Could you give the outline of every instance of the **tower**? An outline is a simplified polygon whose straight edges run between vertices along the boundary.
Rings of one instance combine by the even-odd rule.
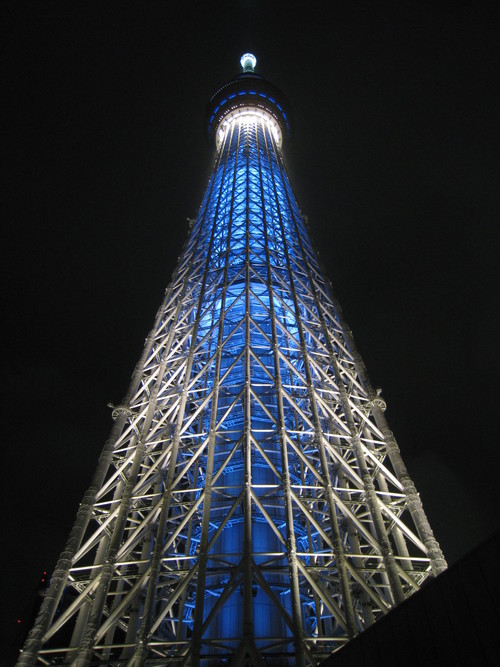
[[[18,664],[125,665],[311,665],[319,662],[447,566],[384,417],[384,402],[372,386],[320,266],[286,174],[282,151],[289,129],[287,103],[281,92],[255,72],[255,57],[246,53],[240,61],[244,72],[218,90],[208,105],[207,128],[214,151],[213,167],[204,198],[122,404],[113,409],[114,424],[35,623]]]

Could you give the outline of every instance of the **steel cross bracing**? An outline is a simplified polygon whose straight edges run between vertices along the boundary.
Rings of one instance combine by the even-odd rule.
[[[225,124],[206,194],[123,404],[114,410],[115,425],[52,581],[48,595],[19,664],[123,665],[316,664],[417,589],[427,577],[446,566],[383,414],[384,403],[371,387],[319,264],[287,177],[276,134],[265,114],[248,111]]]

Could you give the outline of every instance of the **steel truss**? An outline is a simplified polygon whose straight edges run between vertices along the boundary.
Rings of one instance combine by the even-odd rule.
[[[323,274],[285,172],[278,134],[270,116],[250,107],[229,117],[221,126],[213,171],[200,209],[123,404],[114,410],[115,424],[52,580],[49,592],[18,664],[125,665],[313,665],[320,661],[420,587],[427,577],[447,567],[384,417],[384,403],[372,387]]]

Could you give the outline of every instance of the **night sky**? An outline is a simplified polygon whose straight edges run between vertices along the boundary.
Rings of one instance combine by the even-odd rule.
[[[239,2],[102,2],[8,2],[4,11],[7,108],[2,259],[4,295],[2,501],[2,627],[2,665],[12,664],[7,651],[19,642],[35,603],[40,575],[55,565],[112,423],[108,403],[119,404],[188,233],[187,217],[195,217],[209,173],[210,153],[203,126],[206,103],[217,87],[238,73],[241,53],[251,50],[258,58],[257,72],[279,86],[291,101],[293,131],[286,154],[290,177],[303,213],[308,215],[312,237],[375,386],[382,387],[389,421],[445,556],[452,564],[498,527],[499,432],[498,273],[499,166],[498,151],[498,33],[493,2],[392,1]]]

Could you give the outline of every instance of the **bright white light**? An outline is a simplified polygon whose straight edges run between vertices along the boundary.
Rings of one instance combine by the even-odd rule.
[[[240,63],[243,69],[243,72],[253,72],[255,68],[257,61],[256,57],[250,53],[246,53],[240,58]]]
[[[282,134],[278,123],[268,112],[252,107],[241,107],[228,114],[219,125],[216,136],[217,148],[221,145],[226,135],[231,129],[233,124],[244,125],[247,127],[252,124],[262,123],[271,134],[278,147],[281,148],[282,142]]]

